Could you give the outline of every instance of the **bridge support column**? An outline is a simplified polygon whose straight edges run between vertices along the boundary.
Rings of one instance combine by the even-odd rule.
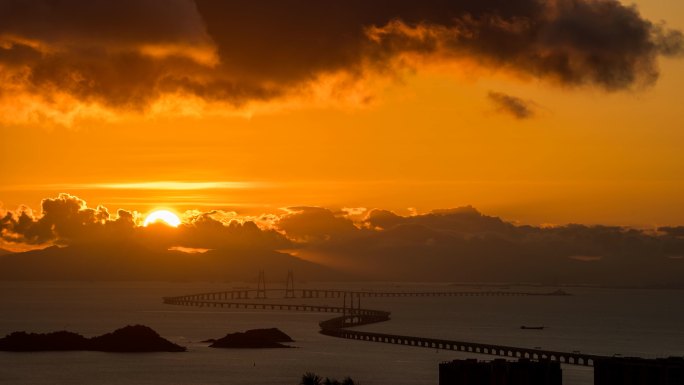
[[[285,298],[295,298],[295,297],[293,273],[290,269],[288,272],[286,283],[286,287]]]
[[[266,292],[265,275],[263,270],[262,269],[259,273],[258,284],[256,298],[259,299],[266,299]]]

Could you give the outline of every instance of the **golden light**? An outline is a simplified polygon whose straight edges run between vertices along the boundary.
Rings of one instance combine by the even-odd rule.
[[[176,227],[180,225],[181,222],[178,216],[170,211],[166,210],[158,210],[149,214],[145,219],[143,226],[147,226],[152,223],[160,222],[160,221],[172,227]]]

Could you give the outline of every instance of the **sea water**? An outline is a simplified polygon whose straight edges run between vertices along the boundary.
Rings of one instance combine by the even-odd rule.
[[[189,349],[184,353],[142,353],[60,352],[0,353],[0,384],[296,384],[307,371],[338,379],[349,376],[362,385],[390,385],[437,384],[439,362],[460,358],[492,359],[497,357],[441,350],[332,338],[318,333],[318,322],[330,318],[333,314],[187,307],[162,304],[161,297],[230,289],[244,283],[36,282],[1,282],[0,287],[0,336],[15,331],[43,332],[67,330],[90,336],[100,335],[129,324],[143,324],[151,327],[164,337]],[[358,328],[369,331],[564,351],[579,351],[592,354],[653,357],[684,356],[684,292],[673,290],[604,289],[574,287],[565,289],[572,296],[363,298],[361,306],[365,308],[390,311],[392,320]],[[200,341],[247,329],[278,327],[293,338],[296,349],[215,349]],[[352,290],[419,291],[499,290],[544,292],[557,289],[538,287],[469,287],[413,283],[297,283],[297,288],[335,288]],[[592,367],[563,365],[564,384],[592,384]],[[268,302],[343,305],[340,298],[297,299],[283,300],[281,294],[271,293]],[[545,326],[545,330],[521,330],[521,325]]]

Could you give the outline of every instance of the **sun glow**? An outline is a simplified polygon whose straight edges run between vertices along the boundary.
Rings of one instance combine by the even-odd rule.
[[[149,214],[144,221],[143,226],[147,226],[152,223],[161,222],[172,227],[176,227],[180,225],[181,221],[177,215],[167,210],[158,210]]]

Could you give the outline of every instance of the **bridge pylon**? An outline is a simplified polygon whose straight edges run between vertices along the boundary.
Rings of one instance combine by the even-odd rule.
[[[344,320],[345,324],[356,324],[360,320],[361,308],[361,293],[347,292],[345,290],[343,297],[343,312]],[[347,296],[349,296],[349,306],[347,306]]]
[[[347,311],[347,293],[346,290],[343,294],[343,316],[346,323]]]
[[[259,299],[265,299],[267,298],[266,294],[266,290],[265,275],[264,270],[259,270],[258,284],[256,298]]]
[[[285,299],[286,298],[295,298],[294,280],[293,275],[293,271],[289,269],[286,281]]]

